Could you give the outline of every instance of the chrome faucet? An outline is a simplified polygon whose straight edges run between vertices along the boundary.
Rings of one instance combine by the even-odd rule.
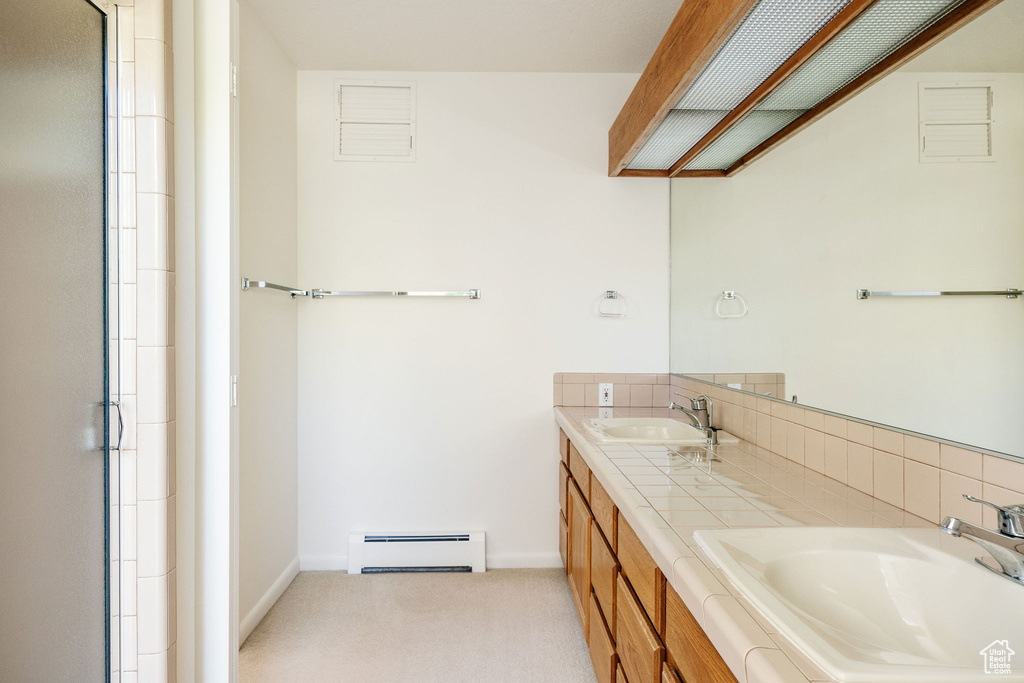
[[[669,409],[679,410],[689,417],[691,424],[705,434],[709,446],[717,444],[717,430],[712,426],[713,412],[712,400],[706,395],[701,395],[697,397],[689,399],[691,405],[689,409],[673,401],[668,405]],[[675,395],[686,398],[683,394],[676,392]]]
[[[994,531],[983,528],[957,518],[946,516],[942,524],[942,530],[956,537],[965,537],[981,545],[999,564],[1001,571],[994,568],[980,558],[976,558],[976,562],[993,572],[1018,583],[1024,584],[1024,505],[1001,506],[964,494],[964,499],[992,507],[997,511],[999,522],[999,531]]]

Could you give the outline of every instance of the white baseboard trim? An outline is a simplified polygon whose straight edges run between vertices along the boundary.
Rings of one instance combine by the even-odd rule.
[[[563,566],[560,554],[555,552],[510,553],[487,554],[487,569],[520,568],[554,568]]]
[[[563,566],[560,554],[556,552],[510,553],[489,554],[486,557],[487,569],[520,568],[557,568]],[[335,555],[303,555],[298,558],[300,571],[346,571],[348,566],[347,561],[347,555],[337,554]]]
[[[243,644],[248,637],[281,596],[294,579],[299,571],[300,561],[297,556],[287,566],[280,576],[275,580],[257,603],[241,621],[239,627],[239,645]]]
[[[299,555],[299,567],[300,571],[347,571],[348,565],[348,555],[340,554],[332,555]]]

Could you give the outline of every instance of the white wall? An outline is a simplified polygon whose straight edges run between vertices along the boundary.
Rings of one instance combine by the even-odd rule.
[[[664,372],[668,361],[668,182],[654,179],[608,179],[606,133],[638,77],[634,75],[300,72],[298,81],[299,273],[302,286],[332,289],[482,289],[482,300],[331,299],[299,303],[299,550],[303,568],[343,568],[348,534],[354,530],[486,530],[491,567],[557,565],[556,429],[552,416],[551,378],[557,370]],[[334,80],[341,77],[417,81],[418,160],[414,163],[333,162]],[[592,316],[593,302],[606,288],[622,291],[634,305],[633,318],[612,321]]]
[[[240,449],[239,462],[239,594],[240,640],[244,640],[297,572],[297,405],[297,303],[281,292],[251,290],[240,295],[240,363],[239,388]],[[242,274],[253,279],[295,285],[297,277],[296,69],[256,14],[243,3],[240,12],[239,104],[240,108],[240,264]]]
[[[1024,74],[894,74],[730,179],[676,180],[672,186],[673,263],[672,368],[675,372],[786,372],[787,394],[813,406],[1019,455],[1024,454],[1024,424],[1017,415],[1024,402],[1024,302],[1000,298],[855,300],[855,290],[1003,289],[1024,284]],[[918,163],[918,81],[995,80],[997,163]],[[740,291],[752,308],[748,318],[720,320],[713,313],[715,299],[726,289]]]

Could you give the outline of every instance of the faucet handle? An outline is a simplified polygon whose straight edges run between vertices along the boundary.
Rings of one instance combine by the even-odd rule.
[[[990,507],[998,511],[999,530],[1001,533],[1018,538],[1024,538],[1024,505],[1017,505],[1003,506],[977,498],[968,494],[963,494],[964,498],[969,501],[979,503]]]

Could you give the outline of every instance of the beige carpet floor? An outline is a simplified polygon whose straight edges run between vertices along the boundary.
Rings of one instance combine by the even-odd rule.
[[[240,679],[242,683],[312,682],[379,683],[521,683],[594,683],[595,677],[564,573],[559,569],[493,570],[480,574],[419,574],[351,575],[341,572],[301,572],[244,644],[240,652]]]

